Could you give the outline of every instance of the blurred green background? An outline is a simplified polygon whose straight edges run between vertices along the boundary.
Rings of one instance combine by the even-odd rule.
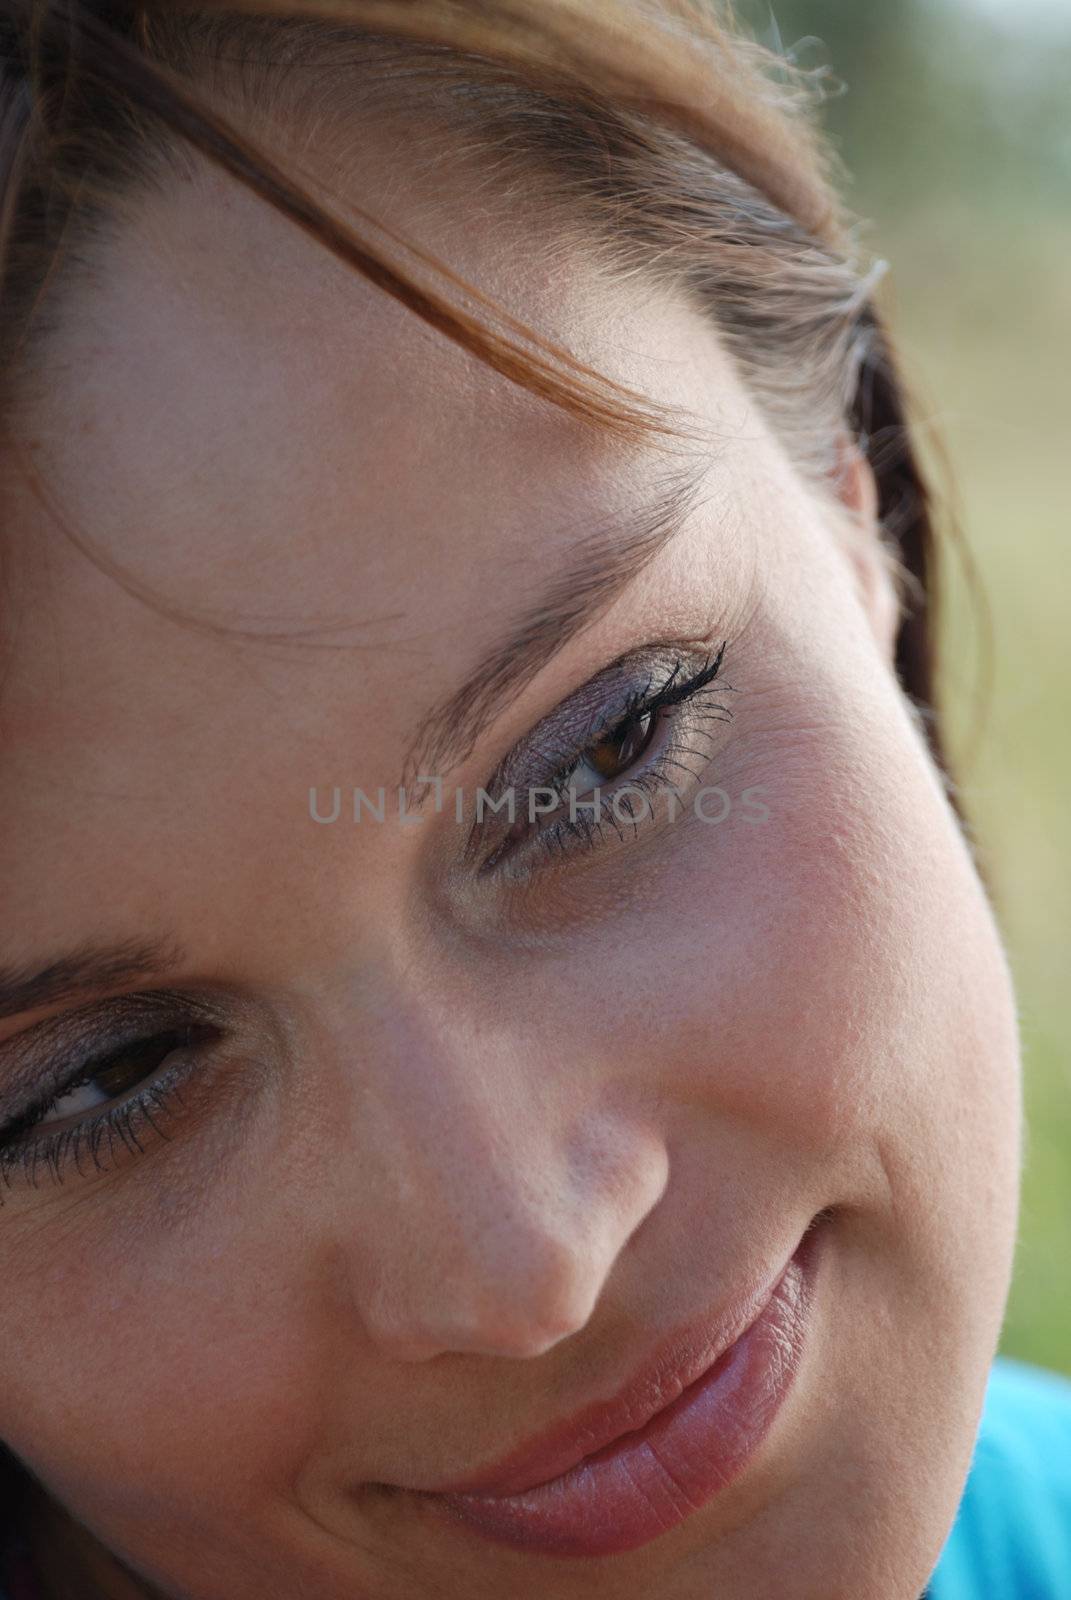
[[[851,173],[849,199],[866,223],[863,239],[892,266],[882,291],[914,390],[932,465],[942,472],[940,447],[951,469],[955,507],[988,607],[979,614],[953,550],[944,564],[948,593],[943,694],[952,733],[952,757],[995,897],[1019,992],[1029,1129],[1019,1253],[1002,1348],[1008,1353],[1071,1373],[1071,649],[1071,31],[1071,0],[775,0],[770,4],[739,6],[757,35],[820,76],[826,122]]]

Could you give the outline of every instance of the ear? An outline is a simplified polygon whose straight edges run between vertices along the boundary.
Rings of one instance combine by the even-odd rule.
[[[896,639],[901,619],[901,603],[894,574],[895,561],[884,539],[878,516],[879,496],[873,471],[857,445],[843,434],[838,443],[836,465],[832,477],[837,498],[847,513],[844,546],[853,570],[857,592],[880,650],[891,666],[894,660]]]

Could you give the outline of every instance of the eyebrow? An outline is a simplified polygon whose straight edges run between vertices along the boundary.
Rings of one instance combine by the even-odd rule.
[[[712,464],[707,454],[698,463],[658,476],[655,494],[579,540],[571,551],[568,564],[543,593],[516,618],[504,640],[493,646],[456,689],[425,713],[405,757],[400,782],[407,790],[419,777],[442,776],[469,756],[483,733],[519,695],[530,679],[579,633],[593,624],[681,531],[700,502],[699,492]],[[417,811],[427,796],[426,788],[410,802]]]
[[[108,947],[83,947],[69,954],[58,957],[36,971],[13,967],[0,968],[0,1019],[109,990],[149,978],[159,978],[166,970],[178,967],[184,954],[173,941],[160,940],[146,943],[122,943]]]

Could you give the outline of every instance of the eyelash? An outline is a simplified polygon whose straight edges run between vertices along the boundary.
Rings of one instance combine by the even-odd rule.
[[[664,722],[673,736],[638,776],[627,769],[612,781],[608,795],[601,792],[598,817],[578,809],[575,818],[567,813],[540,829],[534,825],[518,835],[516,824],[507,838],[481,863],[480,874],[493,872],[533,847],[541,847],[548,855],[582,846],[591,848],[605,835],[604,811],[611,810],[618,785],[650,798],[660,790],[674,787],[671,769],[684,766],[678,758],[689,754],[705,761],[710,754],[688,748],[677,734],[676,726],[687,706],[693,722],[684,737],[705,737],[705,728],[693,725],[696,711],[710,696],[739,692],[719,678],[728,642],[724,640],[715,654],[688,678],[679,678],[685,664],[678,657],[662,686],[652,692],[653,675],[591,733],[583,746],[555,764],[554,773],[539,786],[558,790],[564,803],[569,793],[565,781],[596,745],[612,736],[624,738],[648,717],[655,718],[634,759],[638,762],[649,756]],[[705,720],[731,721],[732,710],[712,699]],[[620,835],[619,818],[609,822]]]
[[[72,1166],[79,1176],[87,1176],[82,1164],[87,1156],[95,1172],[108,1172],[120,1144],[130,1155],[145,1153],[141,1137],[148,1128],[156,1140],[169,1141],[165,1125],[182,1103],[182,1088],[195,1070],[211,1039],[216,1041],[222,1031],[213,1024],[181,1022],[111,1044],[107,1049],[89,1056],[53,1091],[0,1128],[0,1186],[10,1188],[17,1171],[36,1189],[42,1168],[54,1183],[61,1183]],[[162,1052],[159,1064],[131,1094],[72,1124],[58,1126],[56,1131],[37,1134],[31,1132],[65,1096],[93,1082],[110,1066],[137,1052],[147,1052],[167,1041],[178,1041]]]

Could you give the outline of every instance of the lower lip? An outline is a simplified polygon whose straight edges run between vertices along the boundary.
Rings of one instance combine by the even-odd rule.
[[[702,1377],[644,1426],[587,1457],[562,1476],[523,1493],[511,1495],[447,1494],[429,1496],[430,1502],[484,1538],[528,1552],[567,1557],[601,1557],[641,1547],[684,1521],[739,1475],[759,1449],[791,1387],[802,1356],[810,1308],[815,1257],[815,1231],[804,1238],[758,1318]]]

